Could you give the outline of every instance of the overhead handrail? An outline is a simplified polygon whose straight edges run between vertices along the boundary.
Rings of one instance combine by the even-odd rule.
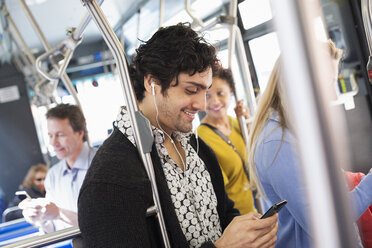
[[[201,27],[204,27],[205,26],[203,21],[199,18],[195,16],[191,9],[191,7],[190,0],[185,0],[185,10],[188,15],[193,19],[193,21],[191,25],[194,27],[197,25]]]
[[[72,57],[74,49],[81,43],[82,39],[74,40],[71,35],[68,38],[54,48],[39,56],[36,60],[36,67],[40,74],[41,74],[46,78],[50,80],[56,80],[60,78],[64,72],[65,73],[67,67]],[[49,72],[45,71],[41,64],[45,61],[54,61],[51,63],[57,64],[61,61],[63,61],[62,65],[60,65],[57,72],[54,68]]]
[[[336,108],[330,109],[327,85],[329,84],[331,59],[325,61],[324,43],[317,40],[313,26],[313,19],[321,15],[320,11],[321,7],[320,1],[280,0],[282,1],[271,1],[272,10],[276,13],[274,21],[277,30],[281,52],[282,69],[285,78],[281,82],[287,96],[282,100],[287,100],[288,112],[292,118],[297,140],[296,144],[299,151],[299,157],[301,164],[300,170],[301,174],[292,176],[303,176],[300,181],[307,185],[306,195],[308,200],[309,209],[308,213],[314,247],[341,248],[357,247],[354,227],[352,223],[350,204],[347,194],[341,168],[348,168],[349,164],[348,148],[344,135],[338,135],[346,132],[346,124],[342,117],[342,113]]]
[[[52,102],[55,103],[57,102],[53,94],[55,92],[58,85],[58,80],[48,81],[47,79],[36,84],[34,87],[35,96],[37,96],[47,101],[45,105],[50,105],[51,103],[50,99],[52,99]]]
[[[36,61],[36,67],[39,72],[46,78],[50,80],[56,80],[62,77],[62,74],[65,73],[67,67],[73,55],[75,49],[82,41],[84,32],[91,20],[89,13],[85,13],[84,17],[76,29],[71,29],[68,33],[68,37],[54,48],[49,49],[43,54],[38,57]],[[42,62],[51,60],[53,64],[59,64],[59,62],[63,61],[62,64],[48,72],[42,67]],[[103,0],[99,0],[97,4],[102,5]]]
[[[369,81],[372,85],[372,22],[371,18],[372,8],[370,0],[361,0],[361,7],[363,23],[367,41],[368,46],[369,50],[369,58],[366,67],[368,74]]]
[[[37,34],[44,47],[45,51],[49,51],[51,50],[51,46],[49,44],[40,28],[31,12],[24,0],[19,0],[19,2],[29,20]],[[69,77],[65,71],[64,70],[60,78],[63,83],[68,91],[72,96],[74,99],[77,106],[83,111],[82,106],[79,99],[78,98],[77,93]],[[75,34],[72,34],[72,37],[81,36],[89,22],[91,20],[90,16],[89,19],[86,14],[82,23],[79,25],[77,30]],[[60,67],[58,63],[54,63],[52,64],[54,68],[58,73]],[[90,141],[88,133],[87,136],[87,141],[89,146],[91,146],[91,142]],[[66,53],[68,56],[72,56],[72,51]],[[103,0],[99,0],[102,4]],[[65,64],[64,67],[67,67],[67,64]]]
[[[25,2],[25,0],[19,0],[19,2],[29,20],[37,34],[44,47],[45,50],[49,51],[51,48],[49,44],[32,14],[30,10]],[[61,79],[65,86],[69,92],[73,97],[75,101],[77,106],[79,106],[81,110],[82,109],[81,104],[77,96],[76,90],[74,88],[70,79],[67,74],[66,72],[62,73]],[[53,64],[53,66],[58,72],[59,68],[59,64]]]
[[[165,247],[170,247],[168,235],[166,229],[156,182],[155,175],[150,153],[151,151],[154,138],[152,134],[149,120],[139,111],[132,84],[131,84],[127,65],[123,48],[121,47],[120,42],[108,22],[99,6],[95,0],[81,0],[83,4],[88,10],[92,16],[103,37],[111,51],[115,59],[118,68],[119,76],[125,95],[126,103],[128,110],[138,151],[144,164],[151,183],[154,203],[154,207],[150,208],[148,211],[152,210],[157,215],[163,241]]]

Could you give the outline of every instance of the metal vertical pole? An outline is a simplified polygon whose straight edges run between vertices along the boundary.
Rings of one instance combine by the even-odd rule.
[[[160,202],[155,175],[150,153],[152,148],[153,140],[153,135],[151,131],[150,123],[146,117],[138,110],[137,102],[135,96],[133,87],[130,81],[129,73],[123,49],[118,39],[95,0],[81,0],[91,14],[97,26],[101,32],[103,37],[115,58],[119,74],[120,80],[122,84],[124,92],[130,119],[132,124],[132,128],[139,154],[143,162],[151,183],[154,203],[155,207],[149,210],[156,212],[158,219],[163,240],[165,247],[170,247],[170,245]]]
[[[164,0],[160,0],[159,5],[159,27],[162,27],[163,23],[164,15]]]
[[[229,26],[229,31],[230,35],[228,41],[228,68],[232,70],[232,65],[233,55],[235,54],[235,50],[236,34],[234,26],[236,25],[237,7],[237,0],[231,0],[230,5],[229,15],[234,18],[234,23]],[[248,129],[245,120],[243,116],[239,117],[239,122],[244,141],[247,148],[248,140]],[[236,102],[238,102],[238,99],[237,90],[235,86],[235,91],[233,92],[235,97]]]
[[[342,177],[341,168],[347,168],[349,163],[348,150],[345,139],[340,133],[345,134],[345,122],[337,108],[330,109],[328,88],[331,68],[331,60],[328,47],[316,39],[313,21],[316,17],[321,16],[319,0],[306,1],[290,0],[272,0],[271,4],[276,15],[275,19],[282,55],[284,78],[283,82],[289,106],[288,112],[292,118],[293,126],[298,142],[303,178],[308,190],[307,195],[310,213],[308,218],[312,228],[312,237],[314,237],[314,247],[341,248],[356,247],[356,238],[351,216],[350,203],[347,198],[347,192],[345,183]]]
[[[248,90],[249,95],[247,101],[251,116],[255,114],[257,106],[252,83],[249,71],[247,58],[244,47],[243,40],[239,27],[236,25],[237,11],[237,0],[231,0],[229,9],[230,15],[234,21],[229,25],[229,29],[230,35],[228,41],[228,67],[232,70],[232,61],[236,52],[236,47],[238,51],[237,56],[238,61],[243,77],[243,81]],[[247,123],[244,116],[239,117],[239,122],[243,138],[246,145],[245,149],[246,153],[245,160],[247,163],[249,151],[248,153],[249,133]],[[262,212],[262,208],[259,199],[256,203],[259,212]],[[236,87],[234,93],[236,104],[238,101],[238,95]],[[248,166],[243,165],[245,169]]]
[[[369,50],[369,58],[366,67],[368,73],[368,77],[371,84],[372,84],[372,28],[371,17],[372,7],[370,1],[371,0],[361,0],[361,7],[363,22],[365,32]]]

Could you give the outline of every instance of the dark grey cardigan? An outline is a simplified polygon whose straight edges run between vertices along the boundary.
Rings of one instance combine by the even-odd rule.
[[[82,233],[84,247],[163,247],[160,231],[155,217],[146,217],[146,211],[148,207],[153,205],[151,186],[144,167],[140,159],[137,148],[115,127],[114,131],[99,149],[88,171],[80,192],[78,203],[78,214],[79,226]],[[223,179],[218,162],[213,151],[199,138],[199,155],[206,165],[211,177],[218,203],[217,209],[223,231],[234,217],[239,215],[239,211],[233,208],[234,203],[227,197],[224,187]],[[177,218],[160,161],[154,146],[151,155],[154,167],[161,204],[171,245],[173,248],[189,246],[180,226]],[[215,247],[211,242],[207,242],[201,247]],[[196,143],[194,135],[191,141],[194,148]]]

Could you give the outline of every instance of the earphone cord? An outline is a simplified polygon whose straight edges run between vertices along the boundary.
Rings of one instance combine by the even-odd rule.
[[[156,111],[156,120],[158,127],[159,125],[160,130],[162,130],[165,135],[169,138],[175,149],[180,158],[183,165],[184,167],[185,172],[186,170],[186,165],[182,157],[175,144],[173,140],[162,128],[158,120],[158,114],[159,116],[158,108],[156,102],[155,96],[153,96],[154,103]]]
[[[156,121],[158,126],[163,132],[170,140],[179,156],[184,167],[185,173],[185,178],[182,178],[184,179],[179,181],[179,182],[182,187],[186,187],[185,186],[186,183],[184,181],[187,177],[186,165],[172,138],[163,130],[158,120],[158,114],[159,114],[157,105],[155,95],[153,95],[153,99],[156,111]],[[200,212],[199,214],[200,209],[197,209],[195,204],[194,202],[195,209],[196,214],[204,234],[207,235],[208,239],[211,240],[210,236],[209,238],[209,233],[207,230],[207,226],[205,222],[205,219],[200,217]],[[198,153],[199,148],[199,144],[198,140],[197,131],[196,132],[197,152]],[[195,203],[195,196],[193,191],[191,188],[191,193],[193,196],[192,198]],[[182,181],[183,183],[180,182]]]
[[[199,150],[199,146],[198,137],[197,129],[195,129],[195,133],[196,143],[196,154],[198,155]]]

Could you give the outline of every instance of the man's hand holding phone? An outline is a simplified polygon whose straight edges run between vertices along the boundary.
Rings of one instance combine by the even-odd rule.
[[[221,247],[238,248],[252,247],[269,248],[274,248],[276,240],[276,234],[278,230],[278,225],[277,223],[278,217],[277,213],[272,216],[264,219],[260,219],[261,215],[260,214],[251,212],[247,214],[240,216],[235,217],[222,234],[221,238],[214,243],[217,248]]]
[[[44,198],[30,199],[32,198],[27,197],[21,202],[20,202],[18,206],[22,209],[23,209],[22,213],[27,222],[28,222],[37,226],[41,226],[44,222],[49,220],[58,219],[59,217],[59,209],[55,204]]]

